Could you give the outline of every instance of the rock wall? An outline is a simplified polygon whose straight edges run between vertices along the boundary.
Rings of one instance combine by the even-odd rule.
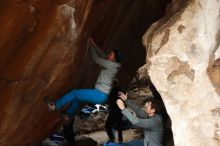
[[[172,120],[172,127],[174,134],[174,141],[176,146],[220,146],[220,95],[219,91],[220,87],[220,67],[219,63],[220,57],[220,39],[220,0],[173,0],[172,4],[167,9],[166,16],[152,25],[147,31],[143,37],[143,42],[147,50],[147,56],[146,65],[141,68],[149,73],[150,78],[162,96],[168,112]]]
[[[86,45],[86,41],[89,35],[93,36],[97,43],[104,51],[108,51],[113,48],[119,48],[123,54],[123,69],[120,76],[122,84],[125,88],[130,80],[133,76],[138,68],[144,64],[145,50],[141,43],[141,37],[151,23],[159,19],[164,13],[166,5],[170,0],[140,0],[136,1],[120,0],[110,0],[106,1],[98,0],[1,0],[0,3],[0,67],[0,131],[0,146],[35,146],[42,140],[49,135],[60,121],[59,117],[59,113],[48,113],[44,96],[48,96],[55,99],[59,97],[73,88],[88,88],[93,87],[99,68],[95,66],[90,57]]]
[[[78,82],[72,79],[77,78],[79,72],[81,63],[83,62],[83,55],[86,54],[86,48],[83,42],[82,32],[84,25],[84,20],[87,16],[89,9],[90,1],[78,2],[79,1],[70,2],[38,0],[27,1],[17,0],[0,1],[0,21],[1,27],[0,40],[0,96],[1,100],[0,113],[0,146],[21,146],[35,145],[50,133],[54,126],[59,122],[58,113],[50,114],[47,111],[47,107],[43,96],[58,97],[71,88]],[[81,10],[84,14],[80,14]]]
[[[115,48],[120,50],[122,53],[122,67],[118,77],[120,81],[121,86],[125,89],[127,89],[129,83],[135,75],[138,68],[142,66],[145,62],[145,58],[146,52],[144,47],[142,43],[142,37],[145,32],[150,25],[154,22],[160,19],[164,14],[167,3],[172,0],[135,0],[137,1],[129,0],[110,0],[106,1],[100,0],[95,0],[91,9],[90,16],[88,19],[87,24],[89,24],[89,31],[95,39],[99,45],[104,50],[108,51]],[[94,72],[94,69],[82,73],[82,76],[86,76],[90,78],[96,78],[93,76],[91,76],[91,72]],[[85,86],[88,78],[80,78],[81,86]]]

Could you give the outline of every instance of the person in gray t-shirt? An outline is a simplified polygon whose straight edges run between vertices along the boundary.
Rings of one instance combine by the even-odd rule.
[[[144,140],[143,145],[146,146],[162,146],[163,126],[163,120],[161,115],[160,114],[161,110],[161,106],[158,101],[157,101],[154,99],[150,99],[147,101],[146,102],[143,109],[141,108],[137,105],[133,103],[129,100],[127,98],[127,94],[120,92],[118,96],[122,99],[118,99],[117,102],[118,107],[122,110],[122,114],[127,117],[130,122],[135,125],[139,127],[143,128],[144,132]],[[133,115],[125,106],[125,102],[127,106],[128,107],[133,110],[136,114],[137,115]],[[126,144],[121,144],[124,145],[129,146],[129,143],[124,143]]]
[[[90,49],[91,56],[95,63],[96,63],[102,67],[95,85],[95,89],[83,89],[73,90],[63,96],[56,101],[54,102],[50,102],[48,105],[48,109],[51,111],[55,110],[59,110],[64,106],[67,104],[71,104],[67,110],[66,109],[66,114],[70,116],[74,116],[76,109],[78,109],[81,103],[102,104],[106,102],[108,97],[108,95],[112,87],[112,84],[118,71],[121,66],[120,63],[121,59],[121,55],[119,51],[120,50],[112,50],[108,55],[104,54],[101,49],[99,49],[95,42],[90,38],[88,42],[88,46]]]
[[[89,39],[88,43],[88,47],[90,47],[90,52],[94,62],[101,66],[102,68],[99,75],[94,89],[83,89],[73,90],[63,96],[54,102],[50,102],[48,103],[48,107],[49,111],[60,110],[64,106],[68,104],[70,104],[70,105],[67,109],[63,115],[63,118],[65,123],[63,127],[64,127],[64,131],[69,146],[74,146],[74,136],[73,127],[75,111],[79,108],[81,103],[102,104],[106,102],[110,91],[111,90],[113,81],[118,71],[121,66],[120,64],[121,58],[120,53],[117,49],[112,51],[107,55],[106,55],[100,50],[92,39]]]

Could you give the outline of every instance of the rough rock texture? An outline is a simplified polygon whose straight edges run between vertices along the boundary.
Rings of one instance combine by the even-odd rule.
[[[89,117],[81,118],[78,116],[75,117],[75,121],[74,128],[77,132],[77,133],[81,135],[82,134],[90,133],[94,131],[97,131],[105,129],[105,121],[107,117],[107,112],[99,112],[94,114],[92,113]]]
[[[142,43],[142,37],[144,33],[151,24],[162,17],[164,14],[167,3],[171,1],[169,0],[113,0],[107,0],[109,1],[101,0],[95,0],[91,9],[89,17],[87,23],[89,26],[89,30],[90,34],[94,37],[96,41],[103,50],[108,51],[112,49],[119,49],[122,53],[122,66],[121,70],[119,74],[119,78],[121,86],[126,89],[130,80],[134,77],[138,68],[142,66],[145,62],[146,51]],[[80,78],[80,87],[92,85],[87,81],[89,80],[96,79],[96,74],[90,74],[95,71],[93,67],[88,69],[83,71]],[[86,60],[86,62],[90,62],[90,60]],[[83,78],[85,76],[88,78]],[[89,66],[83,67],[85,68]]]
[[[138,67],[144,64],[145,51],[141,43],[141,37],[151,23],[159,19],[164,13],[166,3],[170,0],[140,0],[136,1],[120,0],[110,0],[106,1],[98,0],[0,0],[0,55],[0,97],[1,101],[0,110],[0,146],[33,146],[37,144],[47,136],[59,123],[59,113],[48,113],[46,105],[44,100],[44,96],[49,96],[54,99],[58,98],[66,92],[73,88],[86,88],[93,87],[99,68],[94,67],[90,57],[86,48],[86,41],[89,34],[93,36],[102,49],[106,51],[112,48],[121,48],[124,56],[123,69],[121,77],[125,86],[132,77]]]
[[[174,141],[176,146],[220,146],[220,80],[220,44],[220,10],[220,0],[173,0],[172,4],[167,8],[167,12],[165,17],[151,26],[143,37],[143,42],[148,50],[147,53],[147,64],[142,69],[146,71],[148,69],[149,76],[162,96],[168,112],[172,120],[172,127],[174,134]]]
[[[83,56],[87,51],[82,43],[83,39],[80,35],[84,26],[83,21],[75,18],[80,18],[87,17],[86,13],[89,9],[86,7],[92,2],[88,1],[62,4],[62,1],[50,1],[40,0],[24,1],[20,0],[6,1],[0,1],[0,21],[1,27],[0,40],[0,52],[1,56],[0,63],[0,96],[1,100],[0,113],[0,146],[20,146],[35,145],[41,141],[53,128],[59,121],[57,117],[58,113],[48,114],[46,104],[43,97],[46,96],[56,97],[61,95],[77,83],[72,80],[77,77],[80,69],[80,65],[83,61]],[[82,10],[84,15],[76,13]]]
[[[97,142],[94,140],[88,137],[80,136],[81,137],[76,137],[76,141],[75,145],[78,146],[97,146]]]

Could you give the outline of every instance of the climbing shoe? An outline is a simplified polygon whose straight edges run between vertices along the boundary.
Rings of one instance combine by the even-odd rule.
[[[55,111],[56,109],[55,103],[53,102],[48,102],[48,110],[51,111]]]

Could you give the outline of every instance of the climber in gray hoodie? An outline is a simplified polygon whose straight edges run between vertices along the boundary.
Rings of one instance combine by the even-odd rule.
[[[88,47],[91,48],[90,51],[92,57],[95,63],[102,67],[94,88],[95,89],[83,89],[73,90],[63,96],[57,100],[58,101],[48,103],[48,109],[51,111],[55,110],[59,110],[64,106],[67,104],[70,104],[69,108],[65,111],[68,116],[74,116],[75,112],[79,107],[81,103],[102,104],[106,102],[110,91],[111,90],[113,81],[118,71],[121,66],[120,63],[121,59],[121,55],[119,51],[119,50],[114,49],[116,50],[111,51],[108,55],[105,55],[98,47],[91,37],[88,42]]]
[[[90,51],[93,61],[102,67],[102,68],[99,75],[94,89],[83,89],[73,90],[63,96],[54,102],[50,102],[48,103],[48,107],[49,111],[60,110],[65,106],[65,105],[70,104],[70,105],[67,109],[63,115],[64,121],[65,121],[64,128],[64,132],[69,146],[74,146],[75,141],[74,136],[73,127],[75,111],[79,108],[81,103],[102,104],[106,102],[107,101],[110,90],[111,90],[113,81],[118,71],[121,66],[120,64],[121,58],[120,51],[116,50],[111,51],[108,55],[105,55],[98,47],[94,41],[90,38],[87,44],[90,49]]]

